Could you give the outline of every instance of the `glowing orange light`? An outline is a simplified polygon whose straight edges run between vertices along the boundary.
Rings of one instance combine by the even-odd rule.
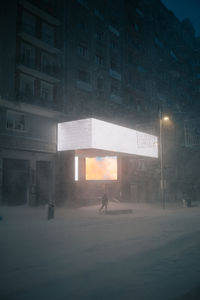
[[[94,157],[90,158],[86,158],[86,180],[117,180],[117,158],[115,157]]]
[[[168,118],[170,117],[167,116],[163,117],[164,122],[165,121],[168,121],[170,119]]]

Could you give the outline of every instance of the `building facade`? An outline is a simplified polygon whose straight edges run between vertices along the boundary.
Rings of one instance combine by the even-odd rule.
[[[0,58],[0,160],[0,202],[4,205],[13,205],[24,204],[35,205],[44,204],[50,201],[54,194],[54,184],[56,141],[56,124],[62,108],[62,59],[63,55],[62,22],[62,3],[54,1],[4,1],[1,5],[1,29],[0,34],[1,44],[0,49],[1,53]]]
[[[102,0],[34,1],[4,1],[1,22],[0,37],[2,42],[0,49],[0,108],[1,112],[0,135],[1,142],[0,179],[0,187],[1,203],[10,204],[17,190],[22,190],[21,203],[40,204],[48,202],[50,197],[55,198],[58,203],[73,202],[81,195],[85,200],[78,199],[78,203],[87,203],[88,198],[94,199],[101,191],[101,182],[88,182],[84,181],[74,182],[74,160],[75,152],[56,153],[56,124],[62,120],[68,121],[91,117],[154,134],[159,135],[159,125],[158,112],[160,108],[170,116],[171,122],[163,126],[163,148],[165,183],[167,201],[179,200],[182,196],[186,182],[190,187],[195,181],[197,195],[200,184],[188,170],[192,171],[199,156],[197,148],[185,147],[184,125],[186,119],[195,119],[199,112],[199,64],[200,52],[199,41],[189,20],[180,21],[158,0],[128,0],[106,1]],[[120,159],[121,180],[117,184],[110,182],[107,187],[111,194],[125,201],[145,201],[152,202],[160,199],[160,169],[159,160],[154,161],[147,158],[125,157]],[[55,191],[48,191],[49,182],[54,182]],[[23,189],[15,178],[21,178],[20,182],[25,182]],[[191,156],[196,158],[191,162]]]

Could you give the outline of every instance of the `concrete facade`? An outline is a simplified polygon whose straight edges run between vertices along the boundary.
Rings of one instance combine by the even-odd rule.
[[[184,120],[194,118],[199,114],[200,43],[189,20],[180,21],[158,0],[129,0],[107,1],[101,0],[35,1],[16,0],[3,2],[0,21],[0,146],[0,186],[1,204],[5,190],[5,166],[15,166],[22,177],[28,172],[26,203],[41,204],[50,200],[36,200],[37,185],[42,187],[35,174],[42,178],[51,169],[52,175],[48,182],[56,182],[56,186],[46,199],[52,197],[56,191],[58,202],[76,201],[85,189],[84,202],[91,194],[91,199],[101,192],[100,183],[96,184],[96,193],[93,185],[85,182],[74,182],[74,152],[56,154],[56,124],[61,121],[75,120],[83,118],[95,118],[149,133],[159,135],[159,126],[158,113],[159,107],[170,116],[172,122],[163,128],[164,144],[164,166],[167,201],[175,201],[181,199],[186,183],[195,185],[195,196],[199,192],[198,171],[193,175],[186,170],[192,169],[199,157],[198,150],[184,146]],[[122,159],[121,170],[124,175],[117,187],[113,187],[113,195],[131,201],[159,201],[160,171],[159,162],[147,158],[127,157]],[[20,160],[20,162],[7,160],[11,159]],[[191,161],[191,156],[196,158]]]
[[[33,205],[45,204],[55,200],[55,163],[57,128],[57,121],[60,117],[60,113],[62,105],[62,70],[61,66],[62,56],[62,37],[61,20],[62,2],[49,4],[35,1],[19,1],[4,1],[1,6],[2,15],[0,19],[1,24],[0,35],[1,42],[0,51],[0,161],[0,203],[4,205],[18,205],[22,204]]]

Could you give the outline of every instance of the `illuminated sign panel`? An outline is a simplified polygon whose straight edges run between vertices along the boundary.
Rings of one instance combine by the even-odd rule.
[[[157,137],[152,135],[110,123],[91,118],[90,119],[86,119],[75,121],[60,123],[58,125],[58,151],[72,150],[85,149],[98,149],[128,154],[132,154],[150,157],[158,157],[158,142]]]
[[[111,157],[87,157],[85,158],[86,172],[85,176],[86,180],[117,180],[117,157],[113,157],[109,156]]]

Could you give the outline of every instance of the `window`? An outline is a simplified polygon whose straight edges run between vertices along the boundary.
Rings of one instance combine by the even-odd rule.
[[[117,19],[117,17],[112,17],[110,23],[111,26],[118,30],[119,28],[119,23]]]
[[[97,29],[95,33],[95,39],[100,42],[103,42],[104,38],[104,32],[98,29]]]
[[[178,61],[176,54],[171,50],[170,53],[171,57],[175,60]]]
[[[112,17],[110,23],[110,25],[108,27],[111,32],[115,35],[118,36],[120,35],[119,28],[119,23],[117,17]]]
[[[46,54],[48,53],[42,53],[41,60],[41,68],[42,72],[48,73],[50,74],[54,74],[55,72],[54,73],[55,66],[55,62],[54,57],[51,57],[53,56]]]
[[[140,9],[136,8],[136,11],[138,14],[139,15],[142,17],[144,17],[144,14]]]
[[[42,23],[42,40],[49,44],[53,46],[55,45],[55,30],[53,26],[52,28],[52,26],[45,23]]]
[[[34,67],[35,65],[35,49],[31,46],[27,44],[23,43],[21,45],[21,63],[29,67]]]
[[[78,73],[78,80],[88,83],[90,83],[90,76],[89,72],[83,70],[79,70]]]
[[[139,32],[139,27],[137,23],[135,23],[134,26],[136,32]]]
[[[49,83],[42,81],[41,80],[40,87],[40,95],[42,99],[46,101],[51,102],[53,101],[53,85]]]
[[[88,1],[86,0],[77,0],[81,5],[88,9]]]
[[[119,69],[119,64],[115,59],[111,59],[110,64],[111,69],[115,71],[118,71]]]
[[[87,47],[86,47],[83,45],[79,44],[78,47],[78,54],[84,57],[87,57],[88,55],[88,51]]]
[[[113,94],[118,95],[119,91],[117,86],[113,84],[111,84],[111,94]]]
[[[110,48],[113,49],[118,49],[119,45],[119,44],[118,40],[113,37],[111,37],[110,42]]]
[[[11,129],[15,130],[24,131],[25,129],[25,118],[24,114],[18,113],[14,111],[7,111],[6,126],[7,129]]]
[[[81,20],[77,25],[77,26],[80,31],[84,33],[88,33],[89,29],[89,25],[88,24],[85,20]]]
[[[155,44],[160,48],[163,48],[164,47],[162,42],[155,36],[154,39]]]
[[[94,11],[95,16],[96,16],[103,21],[104,19],[104,11],[102,9],[98,8],[99,9],[95,8]]]
[[[95,60],[96,64],[101,65],[103,64],[103,59],[101,55],[97,54],[95,56]]]
[[[25,11],[23,11],[22,22],[22,29],[27,33],[33,35],[35,35],[36,31],[36,18],[32,15]]]
[[[103,90],[103,78],[102,77],[98,77],[97,80],[97,89],[99,90]]]
[[[32,77],[28,76],[24,74],[20,74],[20,85],[19,90],[20,88],[20,93],[26,96],[33,96],[34,94],[34,89],[35,79]]]

